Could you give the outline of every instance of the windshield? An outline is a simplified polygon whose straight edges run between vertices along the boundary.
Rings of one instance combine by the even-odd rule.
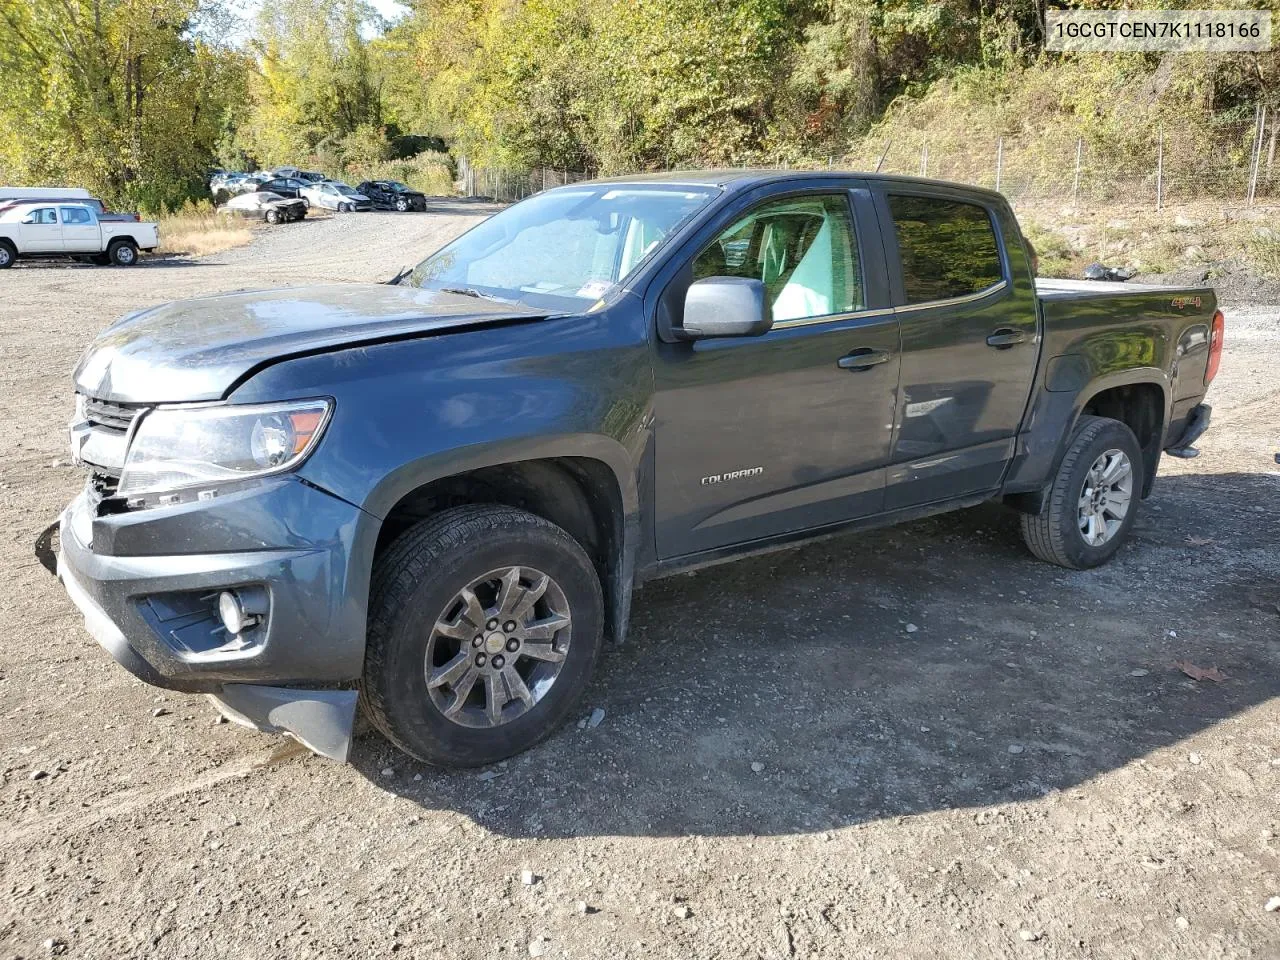
[[[391,192],[402,193],[408,193],[413,192],[403,183],[391,181],[386,183],[384,188]]]
[[[348,196],[361,196],[354,188],[344,184],[340,184],[335,187],[341,194]]]
[[[413,286],[439,290],[461,290],[500,300],[517,301],[540,309],[579,311],[608,296],[662,240],[719,193],[716,187],[665,184],[597,184],[558,189],[534,196],[492,217],[417,265],[408,281]]]

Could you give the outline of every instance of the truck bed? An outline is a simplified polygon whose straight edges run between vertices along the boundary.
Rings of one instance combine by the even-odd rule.
[[[1214,299],[1213,291],[1209,287],[1142,284],[1123,281],[1100,281],[1048,278],[1035,278],[1037,296],[1042,300],[1076,300],[1123,295],[1186,294]]]

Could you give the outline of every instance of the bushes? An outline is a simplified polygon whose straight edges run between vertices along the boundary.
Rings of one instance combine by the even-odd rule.
[[[384,160],[379,162],[351,163],[345,169],[345,178],[353,184],[366,180],[397,180],[428,195],[453,195],[456,169],[451,155],[432,151],[426,151],[406,160]]]

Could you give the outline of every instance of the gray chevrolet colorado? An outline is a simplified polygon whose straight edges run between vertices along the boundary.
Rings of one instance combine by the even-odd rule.
[[[877,175],[730,172],[590,182],[544,192],[493,216],[389,284],[323,286],[220,295],[143,310],[102,331],[76,368],[72,448],[90,478],[61,517],[57,571],[95,638],[130,672],[157,686],[209,693],[232,718],[294,736],[328,757],[346,758],[358,702],[395,745],[428,762],[476,766],[522,751],[558,729],[583,693],[607,636],[623,639],[634,588],[650,578],[814,537],[999,500],[1021,513],[1026,544],[1038,558],[1076,569],[1104,563],[1120,546],[1154,480],[1162,452],[1189,457],[1210,416],[1202,401],[1220,359],[1224,324],[1211,290],[1036,281],[1032,254],[1005,199],[981,188]]]

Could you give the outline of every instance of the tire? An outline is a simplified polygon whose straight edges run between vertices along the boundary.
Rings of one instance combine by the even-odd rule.
[[[395,209],[399,212],[406,212],[409,208],[409,203],[405,198],[401,197],[396,199],[395,204]]]
[[[344,202],[340,202],[338,205],[337,210],[340,213],[345,213],[350,212],[351,208],[350,205]]]
[[[266,211],[265,218],[268,223],[274,225],[280,223],[280,212],[274,209]]]
[[[1141,494],[1144,472],[1142,451],[1131,429],[1122,422],[1107,418],[1085,415],[1080,417],[1040,513],[1021,517],[1022,536],[1030,551],[1041,560],[1071,569],[1088,569],[1105,563],[1118,551],[1133,524]],[[1121,458],[1113,455],[1121,453],[1128,463],[1128,490],[1122,517],[1114,517],[1124,491]],[[1112,468],[1117,472],[1118,481],[1098,484]],[[1101,542],[1090,542],[1089,530],[1106,539]],[[1093,512],[1094,525],[1090,527],[1087,512]],[[1086,504],[1086,496],[1093,502],[1092,508]],[[1098,510],[1099,496],[1103,507]]]
[[[0,242],[0,269],[6,269],[12,267],[17,258],[16,251],[10,242],[6,240]]]
[[[138,258],[138,247],[130,240],[121,239],[110,242],[106,255],[110,263],[117,266],[127,267],[136,265]]]
[[[453,766],[478,766],[493,763],[529,749],[555,732],[578,702],[587,685],[601,650],[605,610],[598,575],[582,547],[560,527],[525,511],[498,505],[469,505],[446,510],[415,525],[397,539],[375,565],[371,589],[362,701],[374,726],[403,751],[428,763]],[[518,568],[519,585],[513,580],[508,594],[515,602],[502,604],[501,581],[494,579],[477,585],[471,596],[486,610],[467,617],[463,591],[481,577]],[[522,614],[519,602],[542,577],[544,591],[533,608]],[[510,692],[505,671],[524,671],[519,684],[524,698]],[[456,664],[465,673],[454,672],[459,686],[439,682],[445,666]],[[542,624],[541,635],[522,644],[524,623]],[[472,623],[493,613],[523,620],[515,632],[516,620],[488,620],[477,628]],[[491,697],[488,675],[495,673],[500,697]],[[548,623],[566,617],[569,623],[552,633]],[[461,634],[456,640],[438,633],[441,625]],[[489,706],[502,698],[496,724]],[[511,652],[513,643],[520,651],[541,649],[539,656]],[[427,669],[437,672],[437,684],[428,683]],[[558,663],[547,662],[551,655],[562,656]],[[473,666],[487,656],[485,667]]]

